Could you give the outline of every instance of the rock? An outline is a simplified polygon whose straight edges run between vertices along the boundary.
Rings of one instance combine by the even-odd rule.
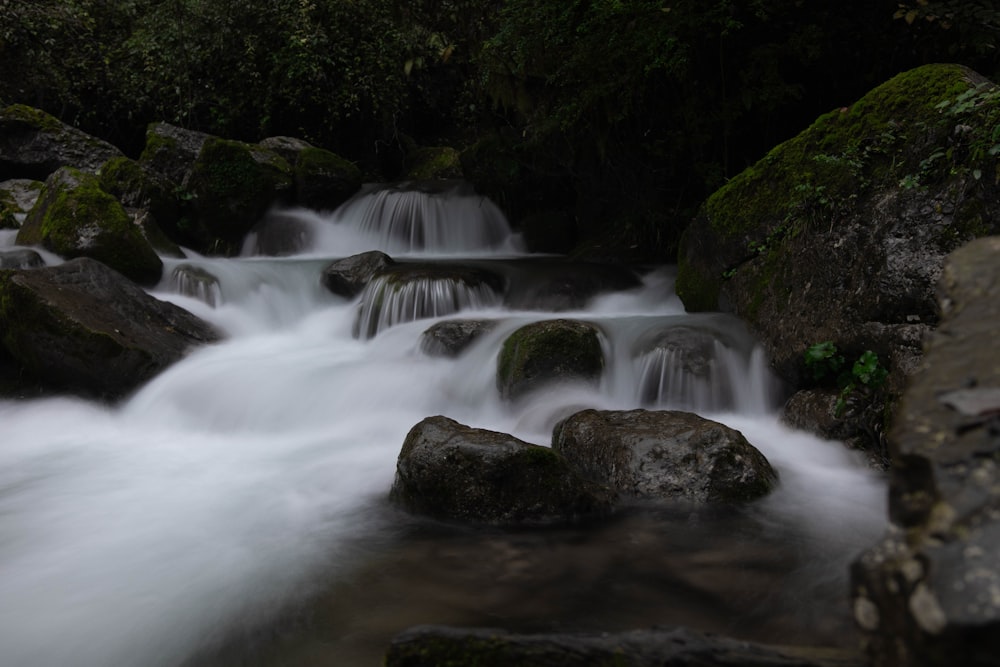
[[[116,398],[124,396],[185,355],[191,347],[215,341],[219,336],[209,325],[174,305],[157,300],[113,270],[92,259],[79,258],[58,266],[0,273],[0,341],[24,371],[47,387],[107,398]]]
[[[111,159],[100,168],[99,177],[100,187],[106,192],[116,197],[127,210],[147,211],[152,220],[172,239],[178,240],[183,237],[177,227],[182,213],[175,192],[177,186],[161,173],[155,171],[146,164],[123,157]],[[146,217],[137,213],[137,217]]]
[[[282,194],[288,187],[288,165],[276,154],[266,155],[263,150],[238,142],[209,137],[204,142],[182,186],[189,195],[188,203],[190,219],[184,236],[195,249],[206,253],[232,255],[239,252],[244,237],[272,205],[280,201]]]
[[[393,638],[386,654],[385,667],[441,667],[445,665],[475,665],[479,667],[507,667],[513,665],[528,667],[668,667],[860,667],[864,664],[858,655],[845,651],[805,647],[775,647],[701,633],[684,628],[655,628],[613,633],[518,634],[499,629],[479,628],[456,628],[444,626],[418,626],[407,630]]]
[[[509,400],[516,400],[543,386],[554,383],[572,381],[596,383],[603,373],[605,363],[599,330],[592,324],[571,320],[560,319],[542,321],[526,325],[513,332],[504,342],[497,361],[496,384],[502,398]]]
[[[332,210],[337,208],[360,190],[362,185],[362,175],[360,169],[349,161],[329,151],[314,147],[308,147],[299,152],[294,164],[294,171],[296,202],[301,206],[317,210]]]
[[[448,320],[437,323],[424,331],[421,337],[421,350],[430,356],[439,357],[457,357],[482,335],[494,329],[497,323],[495,320],[466,320]]]
[[[469,309],[480,309],[499,305],[505,282],[500,275],[487,269],[465,265],[445,263],[394,263],[376,274],[362,291],[358,313],[353,330],[355,337],[371,338],[381,331],[394,325],[426,318],[443,316]],[[376,256],[371,261],[379,262]]]
[[[585,410],[563,420],[554,428],[552,446],[582,475],[627,496],[642,498],[678,500],[699,504],[712,503],[743,503],[766,495],[777,482],[777,475],[763,455],[736,430],[687,412],[634,410],[630,411],[607,411]]]
[[[42,193],[17,234],[17,244],[22,245],[40,245],[64,258],[92,257],[140,284],[152,285],[159,281],[162,271],[162,262],[118,201],[99,187],[97,177],[73,168],[64,167],[55,172],[47,179]]]
[[[862,555],[852,566],[853,610],[873,667],[959,665],[997,665],[996,639],[1000,626],[1000,469],[1000,380],[996,335],[1000,314],[1000,238],[994,237],[974,241],[948,256],[941,282],[941,324],[929,341],[922,367],[905,393],[890,432],[891,467],[889,509],[892,524],[884,540]]]
[[[323,271],[321,279],[323,285],[334,294],[350,299],[358,295],[371,280],[374,276],[395,264],[390,256],[380,251],[370,251],[331,262]]]
[[[145,147],[139,159],[140,166],[161,175],[176,188],[182,187],[204,144],[212,136],[205,133],[185,129],[165,123],[151,123],[147,129]]]
[[[0,228],[17,229],[22,225],[28,213],[37,201],[44,184],[42,182],[30,179],[11,179],[0,183]]]
[[[43,258],[35,251],[28,249],[16,249],[7,251],[0,251],[0,270],[19,269],[37,268],[45,265]]]
[[[609,512],[614,495],[603,487],[583,479],[571,471],[561,455],[549,448],[526,443],[506,434],[466,426],[442,416],[425,418],[408,433],[398,459],[395,479],[390,495],[391,500],[409,511],[436,518],[499,525],[549,524]]]
[[[288,164],[294,166],[297,161],[299,155],[303,150],[314,147],[310,143],[300,138],[283,136],[267,137],[258,143],[260,146],[276,153],[286,160]]]
[[[198,299],[210,306],[216,307],[224,303],[220,284],[217,277],[205,269],[189,264],[180,264],[173,269],[170,276],[171,287],[178,293],[187,296]]]
[[[0,181],[17,178],[43,180],[61,167],[73,167],[94,174],[105,161],[122,154],[114,146],[63,123],[45,112],[28,106],[16,104],[7,107],[0,112]]]
[[[744,319],[761,341],[779,375],[795,387],[804,386],[804,351],[816,342],[831,341],[851,360],[871,349],[890,370],[885,393],[891,403],[919,363],[923,336],[936,324],[935,287],[945,255],[968,240],[995,231],[1000,217],[1000,188],[993,163],[983,157],[1000,103],[1000,92],[976,73],[957,65],[929,65],[901,74],[870,92],[850,107],[826,113],[798,136],[776,147],[762,160],[733,179],[708,199],[682,237],[676,288],[688,311],[727,309]],[[955,104],[961,92],[976,96],[976,104]]]

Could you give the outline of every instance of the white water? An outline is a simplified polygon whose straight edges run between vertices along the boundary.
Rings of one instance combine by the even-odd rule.
[[[318,273],[329,260],[362,249],[392,249],[339,213],[338,223],[301,211],[321,231],[299,257],[167,260],[166,277],[181,262],[200,267],[219,279],[215,306],[170,291],[168,279],[154,294],[184,306],[227,332],[226,342],[197,350],[114,409],[74,399],[0,402],[0,665],[27,667],[172,667],[213,645],[229,642],[330,582],[346,576],[378,547],[392,517],[383,508],[405,432],[426,416],[444,414],[469,425],[511,433],[530,442],[546,445],[554,422],[579,408],[639,408],[642,366],[633,346],[651,332],[679,322],[718,330],[726,319],[686,316],[673,293],[669,271],[650,273],[641,289],[597,298],[583,311],[558,314],[595,322],[605,334],[609,368],[601,388],[562,388],[514,407],[500,403],[494,384],[495,351],[505,335],[521,324],[552,315],[487,305],[474,314],[500,323],[458,359],[431,359],[420,352],[420,333],[442,316],[397,324],[364,341],[351,335],[359,305],[324,292]],[[777,394],[759,351],[722,360],[735,398],[725,412],[704,413],[742,430],[781,473],[781,487],[754,510],[761,519],[803,536],[839,568],[882,530],[883,483],[841,446],[781,426],[775,414]],[[692,408],[700,393],[665,397],[660,406]],[[429,256],[453,253],[444,240],[424,250]],[[486,250],[464,247],[482,257]],[[728,335],[743,336],[736,325]]]

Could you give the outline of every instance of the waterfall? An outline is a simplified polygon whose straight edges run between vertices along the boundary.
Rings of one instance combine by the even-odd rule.
[[[611,630],[673,622],[770,641],[798,638],[836,642],[850,614],[839,615],[847,562],[884,529],[884,482],[839,443],[826,442],[780,424],[775,384],[762,352],[734,317],[686,314],[673,292],[670,268],[643,273],[640,286],[612,290],[554,313],[503,300],[507,282],[481,274],[483,257],[502,257],[507,277],[526,259],[493,203],[458,188],[411,191],[397,185],[371,188],[332,214],[293,210],[291,232],[306,245],[289,255],[165,258],[164,281],[151,291],[216,325],[226,340],[194,351],[115,407],[68,397],[0,402],[0,665],[90,667],[337,664],[375,667],[389,638],[409,625],[427,622],[551,629]],[[427,523],[391,510],[385,501],[407,430],[427,416],[439,414],[546,446],[557,420],[582,408],[629,409],[642,406],[687,408],[740,429],[777,467],[782,484],[770,497],[739,513],[649,511],[590,526],[509,532]],[[606,372],[600,383],[539,392],[517,407],[501,401],[495,386],[496,353],[506,336],[525,323],[556,317],[592,321],[605,337]],[[334,296],[322,288],[320,272],[333,260],[371,248],[408,255],[398,275],[377,277],[356,299]],[[452,317],[489,321],[463,351],[452,358],[422,353],[423,331]],[[478,258],[475,280],[455,268],[465,256]]]

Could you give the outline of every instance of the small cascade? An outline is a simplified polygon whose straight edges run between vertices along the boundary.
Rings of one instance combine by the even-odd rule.
[[[218,278],[204,269],[190,264],[181,264],[174,268],[171,274],[170,283],[171,289],[179,294],[197,299],[214,308],[223,303],[223,297]]]
[[[469,184],[459,181],[442,182],[413,182],[375,186],[364,190],[335,211],[333,215],[334,222],[351,226],[377,239],[378,246],[389,251],[406,253],[424,251],[435,253],[474,252],[500,248],[511,240],[511,231],[505,216],[491,200],[474,192]]]
[[[419,276],[403,279],[393,273],[375,277],[362,292],[360,308],[352,331],[355,338],[367,339],[394,325],[416,320],[447,315],[464,310],[489,308],[500,305],[501,297],[492,285],[483,281],[471,281],[458,278]]]

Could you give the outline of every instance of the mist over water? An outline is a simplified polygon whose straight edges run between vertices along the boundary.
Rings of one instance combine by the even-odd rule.
[[[704,563],[732,538],[732,522],[713,528],[708,514],[678,533],[663,523],[610,522],[593,530],[597,538],[622,549],[616,530],[657,545],[654,551],[635,545],[635,558],[600,550],[575,528],[571,540],[460,532],[443,541],[398,541],[408,524],[385,503],[404,436],[423,417],[440,414],[547,446],[555,422],[579,409],[684,408],[739,428],[781,473],[781,487],[738,519],[780,536],[793,561],[806,551],[811,579],[842,579],[847,561],[883,529],[883,483],[841,446],[782,426],[775,415],[781,395],[763,356],[737,321],[722,315],[687,315],[672,290],[672,274],[667,268],[644,275],[642,287],[599,297],[580,310],[560,313],[510,309],[495,301],[465,302],[460,316],[496,320],[496,326],[456,359],[432,358],[421,352],[421,335],[431,324],[456,315],[398,319],[366,341],[352,333],[363,299],[345,300],[323,290],[318,275],[329,260],[372,248],[416,258],[463,254],[517,262],[517,238],[497,231],[494,210],[476,218],[474,201],[460,198],[455,219],[446,200],[429,204],[410,197],[392,205],[384,195],[369,208],[357,200],[333,214],[291,211],[311,227],[306,246],[284,257],[165,259],[164,282],[152,293],[188,309],[225,331],[226,341],[196,350],[116,407],[67,398],[0,402],[0,664],[24,667],[174,666],[240,639],[320,594],[353,605],[343,625],[364,627],[366,611],[392,597],[373,584],[367,598],[351,587],[353,577],[380,562],[387,572],[408,563],[410,584],[421,580],[444,586],[430,563],[441,560],[440,545],[481,555],[482,540],[494,540],[535,565],[538,577],[525,584],[552,597],[521,605],[517,585],[500,590],[494,572],[467,620],[512,617],[511,625],[585,627],[615,620],[558,600],[576,600],[588,572],[607,557],[622,578],[621,558],[655,588],[658,576],[683,576],[681,565],[648,560],[668,536],[686,567]],[[586,319],[601,328],[609,364],[601,386],[552,388],[512,407],[499,401],[494,378],[496,353],[505,335],[527,322],[555,317]],[[680,324],[714,337],[709,383],[676,374],[670,347],[653,347],[652,358],[643,352],[664,328]],[[648,626],[675,619],[638,594],[619,600],[619,621]],[[173,270],[186,263],[218,279],[212,303],[169,279]],[[409,221],[404,234],[386,233],[371,217],[392,207],[421,211],[430,232]],[[435,623],[441,616],[422,618],[417,603],[399,617]],[[457,224],[465,228],[455,249],[446,230]],[[408,578],[392,579],[395,594]],[[454,563],[448,576],[464,581]],[[581,573],[566,585],[566,572]],[[789,587],[814,585],[796,579]]]

